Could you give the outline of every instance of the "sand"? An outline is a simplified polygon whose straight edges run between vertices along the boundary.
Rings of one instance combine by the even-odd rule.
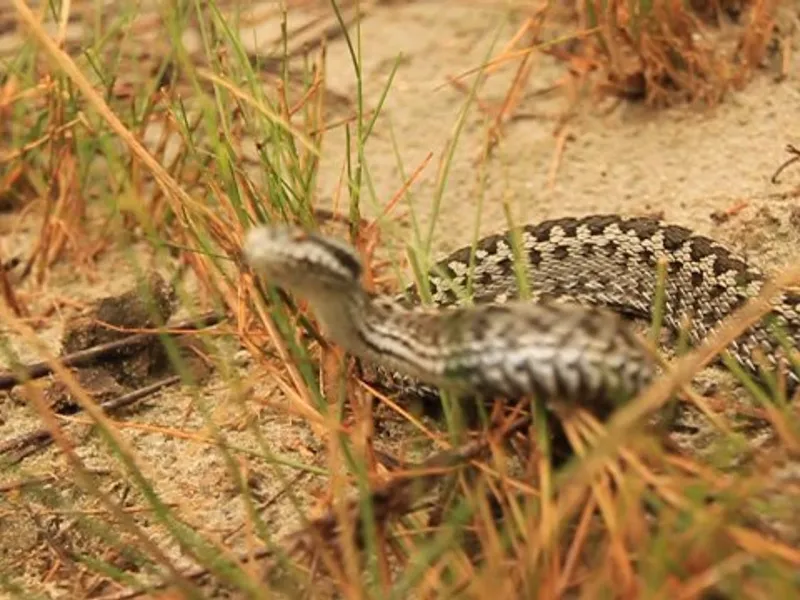
[[[488,7],[479,4],[389,3],[372,6],[361,27],[364,105],[375,107],[397,60],[400,64],[380,117],[366,147],[369,182],[361,202],[366,215],[377,215],[429,153],[433,156],[395,213],[384,221],[384,244],[397,253],[411,238],[411,211],[426,230],[433,214],[438,213],[432,246],[435,255],[469,244],[476,232],[487,234],[506,228],[505,202],[517,224],[592,213],[655,214],[721,241],[769,272],[797,259],[800,242],[800,165],[786,171],[777,185],[769,181],[777,166],[786,159],[785,144],[800,144],[796,107],[800,105],[800,88],[796,76],[800,60],[795,53],[789,79],[777,84],[769,70],[758,72],[748,88],[731,94],[716,108],[678,106],[658,112],[636,104],[586,99],[563,124],[560,119],[571,106],[563,91],[546,91],[564,76],[564,66],[547,57],[537,57],[524,97],[487,161],[480,163],[489,115],[473,106],[464,119],[440,205],[435,208],[438,164],[453,137],[468,92],[447,82],[478,65],[513,34],[521,19],[502,6]],[[230,339],[213,340],[238,360],[235,369],[245,391],[236,391],[217,373],[201,390],[173,389],[156,394],[119,420],[122,435],[165,502],[172,503],[184,522],[206,537],[242,549],[245,539],[246,509],[222,454],[212,446],[202,411],[210,416],[232,446],[263,454],[248,430],[240,407],[245,403],[270,451],[300,462],[324,468],[324,443],[304,419],[286,415],[280,390]],[[249,481],[270,533],[278,538],[300,523],[286,490],[293,492],[302,505],[311,506],[326,493],[325,478],[274,465],[252,454],[237,454],[238,465]],[[0,506],[0,530],[19,532],[3,536],[0,566],[23,567],[29,582],[38,581],[52,564],[53,554],[32,517],[6,497]],[[59,263],[48,278],[47,297],[83,302],[127,289],[135,277],[125,257],[111,253],[102,258],[95,274]],[[55,475],[51,491],[85,508],[98,506],[79,493],[68,465],[55,449],[24,460],[18,472],[4,474],[3,480]],[[339,127],[326,135],[316,206],[346,208],[346,193],[339,187],[345,156],[344,131]],[[328,44],[327,85],[331,92],[355,102],[356,85],[347,45],[341,37]],[[31,428],[37,421],[31,409],[0,395],[0,441]],[[101,548],[97,541],[83,543],[80,522],[72,516],[41,515],[58,542],[88,552]],[[479,102],[495,111],[500,106],[513,74],[514,65],[498,70],[478,92]],[[96,435],[82,440],[75,450],[91,469],[119,469]],[[5,215],[0,226],[3,256],[36,233],[35,220],[29,218],[21,230],[14,230],[15,216]],[[70,570],[62,569],[43,587],[54,597],[69,597]],[[38,333],[57,352],[63,316],[59,310]],[[98,485],[113,499],[124,497],[127,484],[117,475],[99,475]],[[23,360],[33,360],[37,354],[17,340]],[[383,447],[398,447],[389,422]],[[134,493],[128,503],[132,508],[143,505]],[[275,22],[266,24],[265,35],[275,32]],[[164,533],[149,529],[158,541]],[[180,434],[194,430],[192,439]]]

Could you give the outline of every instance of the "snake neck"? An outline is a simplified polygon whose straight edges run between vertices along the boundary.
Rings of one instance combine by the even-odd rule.
[[[402,320],[409,311],[398,304],[372,294],[359,285],[344,289],[321,289],[303,295],[307,298],[311,309],[322,327],[324,333],[349,353],[360,358],[375,360],[381,357],[381,324],[396,323],[398,319]]]
[[[637,391],[651,378],[653,368],[635,336],[610,312],[573,306],[539,305],[528,303],[516,303],[432,310],[420,307],[406,308],[390,298],[371,294],[358,285],[305,294],[325,333],[348,353],[381,368],[394,370],[402,376],[416,378],[422,383],[460,393],[518,398],[528,394],[544,397],[591,398],[603,397],[611,390]]]
[[[308,299],[309,305],[326,335],[348,353],[373,365],[381,365],[398,370],[407,376],[417,377],[426,382],[444,385],[448,383],[435,373],[440,371],[452,353],[442,336],[442,313],[417,307],[405,307],[391,298],[370,293],[359,285],[347,288],[304,290],[301,295]]]
[[[370,301],[365,291],[359,287],[350,290],[338,289],[317,289],[312,293],[299,295],[305,298],[321,327],[324,334],[329,337],[348,352],[357,353],[359,347],[360,329],[358,320],[352,318],[367,307]]]

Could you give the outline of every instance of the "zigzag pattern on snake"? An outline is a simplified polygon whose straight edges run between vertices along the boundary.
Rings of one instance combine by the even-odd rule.
[[[283,225],[255,227],[247,235],[244,248],[249,264],[268,281],[307,301],[328,337],[350,353],[377,368],[375,383],[425,398],[441,387],[461,395],[516,398],[532,395],[545,399],[584,403],[605,411],[613,401],[640,391],[654,375],[653,362],[619,313],[649,319],[657,287],[657,263],[666,262],[665,323],[675,331],[689,318],[691,340],[700,340],[762,288],[766,278],[724,247],[689,230],[650,219],[597,215],[578,219],[560,219],[526,227],[520,232],[521,263],[516,263],[508,233],[492,236],[454,253],[436,265],[429,277],[435,307],[423,307],[412,288],[398,299],[369,293],[361,284],[362,266],[357,252],[341,241]],[[771,315],[742,334],[728,349],[736,360],[758,376],[758,353],[774,365],[787,365],[770,322],[780,326],[792,345],[800,348],[800,295],[787,291],[773,300]],[[517,301],[517,271],[526,266],[535,301]],[[458,306],[462,290],[470,292],[477,304]],[[798,373],[788,370],[788,384],[797,387]]]
[[[666,261],[665,325],[675,333],[689,321],[689,339],[695,343],[715,329],[722,320],[759,292],[765,282],[765,275],[719,243],[694,233],[688,229],[649,218],[627,218],[617,215],[594,215],[581,218],[561,218],[523,227],[520,232],[522,258],[527,262],[527,274],[534,301],[565,300],[591,305],[608,307],[621,314],[650,320],[657,283],[657,262],[661,256]],[[443,307],[459,304],[470,294],[475,303],[503,303],[518,297],[519,292],[510,235],[506,232],[484,238],[475,245],[462,248],[439,261],[428,275],[433,305]],[[768,324],[772,322],[779,326],[793,348],[800,349],[800,293],[785,292],[775,299],[772,312],[759,324],[752,326],[728,348],[733,357],[752,374],[760,376],[755,353],[760,351],[771,364],[778,364],[785,353]],[[379,384],[427,396],[433,389],[381,369]],[[419,295],[413,285],[396,298],[407,306],[419,304]],[[787,382],[791,391],[799,384],[798,374],[789,369]]]

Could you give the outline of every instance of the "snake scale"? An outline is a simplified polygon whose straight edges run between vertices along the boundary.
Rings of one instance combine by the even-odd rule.
[[[377,366],[378,384],[426,397],[435,392],[435,387],[452,389],[462,394],[513,397],[535,394],[545,398],[589,403],[639,391],[656,373],[650,358],[623,316],[650,319],[657,286],[657,263],[661,257],[666,264],[664,324],[675,333],[688,321],[690,341],[697,342],[717,327],[722,320],[760,291],[766,276],[719,243],[684,228],[649,218],[627,218],[615,214],[550,220],[520,229],[518,240],[533,298],[520,301],[517,271],[509,232],[493,235],[453,253],[437,263],[428,275],[433,307],[422,307],[414,286],[393,298],[368,293],[361,285],[362,266],[355,251],[338,240],[281,226],[257,227],[248,232],[244,247],[250,265],[270,282],[307,300],[329,337],[356,356]],[[759,377],[759,351],[772,365],[786,364],[783,350],[769,323],[777,324],[793,346],[800,349],[800,293],[785,292],[774,300],[772,313],[741,335],[727,350],[749,372]],[[788,368],[787,382],[791,390],[798,385],[798,374]],[[470,294],[475,303],[465,305],[460,299]]]

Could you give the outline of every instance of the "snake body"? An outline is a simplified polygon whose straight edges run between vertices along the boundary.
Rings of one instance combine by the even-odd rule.
[[[696,343],[713,331],[723,319],[761,291],[766,279],[764,274],[718,242],[681,227],[650,218],[626,218],[619,215],[593,215],[588,217],[555,219],[524,227],[520,233],[520,249],[535,301],[566,300],[588,305],[604,306],[627,316],[650,320],[657,286],[657,262],[664,259],[666,270],[664,309],[664,324],[674,333],[687,326],[690,339]],[[484,238],[473,247],[464,247],[438,262],[429,275],[432,300],[436,306],[448,306],[458,302],[464,291],[471,289],[475,303],[501,303],[516,299],[519,293],[510,233],[506,232]],[[777,326],[793,349],[800,349],[800,294],[785,292],[775,299],[772,312],[762,323],[752,326],[727,349],[750,374],[759,375],[758,352],[774,367],[785,353],[771,327]],[[799,382],[797,372],[788,371],[789,385],[796,386]],[[416,289],[408,288],[404,297],[418,300]]]
[[[593,216],[552,220],[522,228],[517,239],[520,258],[533,292],[530,301],[520,301],[513,238],[508,232],[487,237],[440,260],[428,275],[433,307],[422,307],[415,287],[393,298],[370,295],[360,285],[361,265],[354,251],[337,240],[284,228],[255,228],[248,235],[244,250],[251,264],[272,282],[307,299],[330,337],[352,353],[378,366],[379,380],[387,387],[427,396],[434,386],[505,397],[533,394],[590,402],[621,392],[635,392],[649,381],[655,369],[620,314],[649,319],[657,286],[657,264],[660,258],[666,266],[664,322],[674,332],[688,322],[690,339],[697,342],[718,326],[719,322],[760,291],[765,281],[764,275],[718,243],[684,228],[647,218],[625,218],[614,214]],[[793,346],[800,349],[800,295],[787,292],[776,298],[768,319],[751,327],[729,347],[730,354],[751,373],[759,374],[758,352],[772,365],[785,364],[783,350],[769,323],[777,325]],[[798,384],[797,373],[787,372],[791,388]],[[461,302],[470,296],[475,304]]]

